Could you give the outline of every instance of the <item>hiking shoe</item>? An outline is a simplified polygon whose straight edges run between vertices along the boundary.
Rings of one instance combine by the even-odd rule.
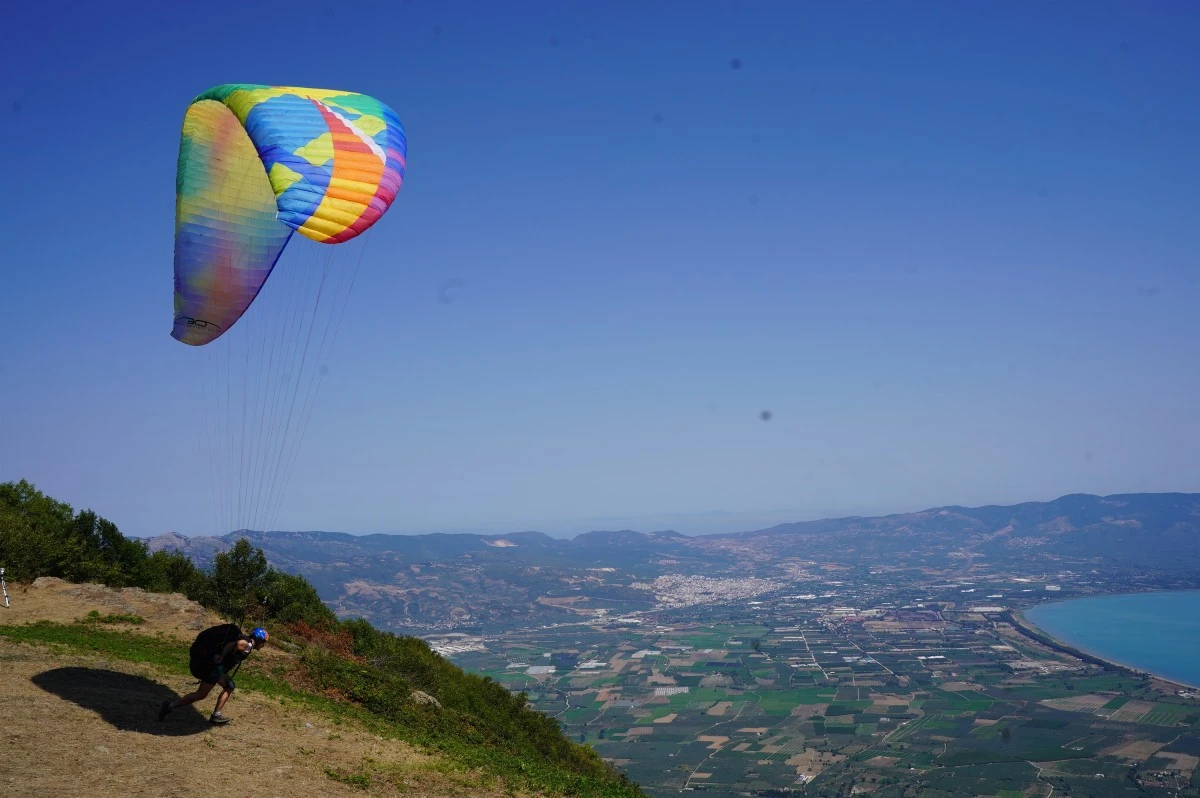
[[[169,700],[165,700],[161,703],[158,719],[161,722],[165,720],[166,716],[172,711],[170,706],[171,702]]]
[[[214,711],[210,718],[210,723],[219,725],[228,723],[230,720],[219,712]]]

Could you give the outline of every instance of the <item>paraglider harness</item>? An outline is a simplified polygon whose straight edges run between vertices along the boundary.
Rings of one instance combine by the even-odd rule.
[[[229,643],[245,638],[250,641],[252,652],[256,645],[255,641],[243,634],[240,628],[234,624],[226,624],[221,626],[212,627],[200,633],[192,645],[190,652],[190,669],[193,676],[197,678],[197,684],[208,682],[211,675],[215,674],[218,678],[211,683],[219,684],[223,676],[230,691],[234,690],[236,686],[233,681],[233,677],[250,654],[241,655],[235,650],[230,656],[238,655],[236,664],[226,672],[226,657],[214,666],[212,662],[214,655],[221,653]],[[200,676],[198,672],[204,672],[207,676]],[[218,634],[222,639],[216,644]]]

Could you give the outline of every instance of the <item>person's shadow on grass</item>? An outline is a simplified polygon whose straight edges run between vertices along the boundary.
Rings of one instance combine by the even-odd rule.
[[[96,712],[108,723],[119,730],[171,736],[192,735],[209,729],[210,725],[203,715],[192,705],[172,711],[162,723],[156,719],[162,701],[177,699],[179,695],[166,687],[143,677],[105,669],[81,667],[63,667],[42,672],[30,680],[42,689],[85,709]]]

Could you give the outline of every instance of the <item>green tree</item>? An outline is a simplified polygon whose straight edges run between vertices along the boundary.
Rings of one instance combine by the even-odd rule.
[[[337,624],[337,617],[321,599],[313,586],[303,577],[285,573],[272,568],[263,576],[259,589],[259,596],[266,618],[287,623],[304,622],[312,626],[328,628]]]
[[[8,577],[15,582],[29,582],[41,576],[64,576],[71,557],[69,541],[73,512],[70,506],[46,496],[25,480],[0,484],[0,564],[6,568]]]
[[[187,556],[180,552],[157,551],[148,556],[144,567],[145,573],[145,589],[152,592],[178,592],[206,606],[212,606],[213,594],[211,580]]]
[[[73,581],[103,583],[115,587],[144,586],[147,575],[146,570],[147,552],[144,542],[125,538],[114,523],[101,517],[90,509],[78,512],[71,525],[71,535],[68,546],[71,556],[65,568],[65,576]]]
[[[268,567],[263,551],[252,546],[247,539],[241,537],[231,549],[216,555],[211,575],[213,608],[219,613],[239,623],[249,620],[259,620],[267,614],[261,608]]]

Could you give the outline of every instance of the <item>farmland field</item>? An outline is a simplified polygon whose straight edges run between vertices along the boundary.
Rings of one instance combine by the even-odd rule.
[[[1165,795],[1190,786],[1200,754],[1200,702],[1166,693],[1145,678],[1065,659],[1027,639],[1014,646],[1010,632],[943,623],[937,635],[887,625],[831,620],[818,612],[774,609],[769,621],[708,623],[664,616],[651,628],[599,624],[577,625],[558,633],[546,630],[511,633],[479,650],[455,655],[458,664],[500,680],[510,689],[525,692],[535,707],[556,718],[570,738],[588,744],[635,779],[655,798],[694,790],[713,797],[764,795],[783,788],[817,796],[867,792],[891,798],[918,784],[927,795],[1045,796],[1054,785],[1054,795]],[[530,663],[562,663],[552,670],[530,672]],[[1142,770],[1153,766],[1161,776],[1141,777]]]

